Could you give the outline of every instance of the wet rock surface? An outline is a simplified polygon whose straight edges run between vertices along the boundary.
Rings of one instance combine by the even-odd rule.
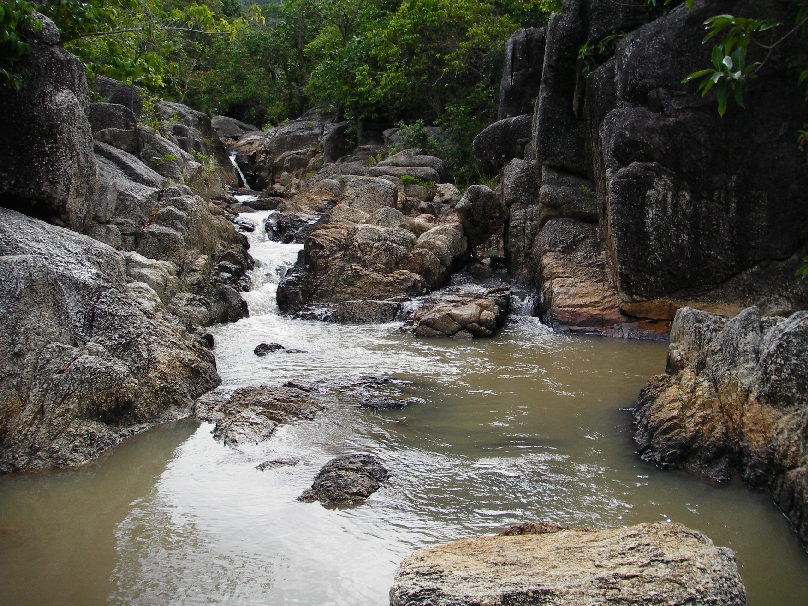
[[[504,324],[510,307],[510,291],[506,289],[496,289],[481,293],[472,293],[459,291],[442,293],[427,300],[415,314],[412,329],[417,337],[451,337],[457,339],[465,339],[485,337],[493,337]]]
[[[390,606],[443,606],[527,604],[542,604],[562,606],[588,606],[596,604],[687,606],[718,604],[726,606],[742,606],[746,604],[745,590],[737,569],[733,552],[726,548],[717,547],[703,534],[678,524],[656,523],[602,531],[569,530],[545,524],[541,534],[491,537],[458,541],[412,554],[399,566],[390,595]]]
[[[378,457],[368,454],[354,454],[341,456],[331,460],[322,468],[315,478],[311,488],[305,491],[297,500],[307,502],[319,501],[323,506],[359,505],[380,488],[383,482],[389,478],[389,473]]]
[[[787,318],[762,316],[758,308],[748,308],[732,319],[688,308],[678,310],[673,324],[666,374],[653,377],[642,391],[634,410],[637,427],[635,437],[641,457],[664,468],[685,468],[720,481],[739,475],[752,487],[768,490],[778,505],[793,523],[804,545],[808,545],[808,394],[808,311],[798,312]]]
[[[200,398],[196,403],[195,414],[201,420],[215,423],[212,436],[227,446],[235,448],[245,444],[261,442],[271,438],[278,426],[298,419],[311,420],[322,407],[308,387],[296,385],[289,385],[278,387],[250,387],[237,389],[228,399],[216,394]]]

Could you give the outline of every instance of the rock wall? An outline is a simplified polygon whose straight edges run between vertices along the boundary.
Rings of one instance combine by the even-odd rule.
[[[82,65],[76,58],[59,46],[59,32],[51,21],[41,16],[42,30],[28,35],[31,51],[21,58],[16,68],[23,84],[20,90],[4,86],[0,98],[0,205],[56,222],[79,231],[83,231],[91,220],[93,199],[97,188],[97,181],[91,131],[84,114],[88,104],[87,84]]]
[[[776,48],[747,93],[746,110],[731,106],[723,120],[717,116],[714,98],[695,95],[695,84],[681,85],[682,77],[708,65],[710,45],[702,45],[704,19],[716,14],[765,15],[788,23],[793,3],[777,0],[763,2],[700,0],[690,12],[684,4],[653,20],[644,4],[617,4],[603,0],[566,0],[561,13],[552,16],[547,28],[541,83],[533,117],[531,141],[523,158],[511,160],[502,173],[502,198],[511,211],[506,240],[511,269],[536,282],[541,294],[541,313],[553,324],[614,334],[633,335],[665,333],[676,309],[687,304],[732,315],[748,305],[759,304],[766,313],[787,313],[808,306],[808,287],[792,274],[808,250],[808,209],[804,195],[808,182],[806,151],[798,148],[788,133],[796,133],[804,119],[807,104],[794,81],[796,66],[808,63],[808,49],[797,36]],[[610,57],[594,57],[587,74],[577,54],[584,43],[593,46],[613,32],[623,33]],[[750,47],[750,60],[762,60],[762,50]]]
[[[212,353],[173,321],[156,300],[144,295],[149,286],[129,280],[125,255],[91,238],[0,207],[0,347],[0,472],[80,465],[129,436],[159,422],[190,413],[194,399],[219,384]]]
[[[207,116],[178,104],[159,104],[148,125],[139,89],[102,78],[96,83],[108,102],[88,103],[86,80],[80,63],[58,45],[58,30],[41,15],[42,31],[31,33],[31,51],[19,62],[23,83],[20,91],[6,90],[0,98],[0,270],[0,310],[3,328],[0,347],[0,472],[77,465],[95,457],[127,436],[164,420],[190,413],[192,400],[219,384],[209,340],[202,337],[201,327],[242,317],[248,312],[237,291],[250,264],[246,239],[237,233],[224,203],[213,196],[225,195],[224,185],[235,184],[235,174]]]
[[[798,312],[787,318],[762,316],[758,308],[751,307],[731,319],[690,308],[679,309],[673,324],[666,374],[654,377],[642,391],[634,411],[637,424],[636,440],[642,457],[662,467],[685,468],[723,482],[738,474],[752,487],[768,490],[795,527],[803,543],[808,547],[808,372],[808,311]]]

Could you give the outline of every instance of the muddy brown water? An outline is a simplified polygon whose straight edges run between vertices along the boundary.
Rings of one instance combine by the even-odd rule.
[[[250,384],[388,375],[405,381],[403,395],[420,399],[402,410],[372,411],[348,402],[334,402],[313,421],[283,426],[270,441],[235,451],[213,441],[210,425],[187,421],[160,427],[131,439],[102,459],[77,471],[0,477],[0,605],[78,604],[271,604],[383,606],[397,565],[412,550],[459,538],[491,534],[512,523],[535,519],[595,529],[669,519],[705,532],[716,544],[734,548],[752,606],[803,606],[808,603],[808,558],[782,515],[766,495],[751,492],[738,482],[720,486],[683,473],[659,471],[634,455],[629,408],[648,377],[664,368],[665,345],[557,335],[531,318],[519,318],[492,342],[419,341],[390,325],[350,327],[280,318],[271,303],[278,274],[298,249],[273,245],[253,236],[253,253],[261,263],[254,276],[256,289],[248,297],[253,316],[233,325],[217,327],[217,358],[226,390]],[[295,500],[326,461],[338,454],[362,451],[379,455],[391,471],[391,481],[361,507],[331,510]],[[309,352],[253,357],[255,344],[271,340]],[[255,465],[270,459],[294,459],[298,463],[259,471]],[[261,220],[267,213],[245,216]]]

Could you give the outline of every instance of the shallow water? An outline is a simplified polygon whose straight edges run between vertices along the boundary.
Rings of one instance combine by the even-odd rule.
[[[397,564],[413,549],[463,537],[493,533],[511,523],[533,519],[596,528],[670,519],[704,531],[718,544],[734,548],[753,606],[796,606],[808,603],[808,559],[782,516],[765,495],[748,492],[741,484],[718,486],[684,474],[658,471],[633,455],[629,408],[649,376],[663,370],[664,345],[556,335],[531,318],[520,318],[493,341],[419,340],[399,332],[397,325],[344,326],[277,317],[273,301],[277,279],[300,248],[261,241],[255,232],[252,251],[260,263],[253,275],[255,290],[247,295],[252,317],[216,330],[216,353],[225,391],[243,385],[299,380],[331,380],[374,375],[406,380],[404,395],[423,399],[402,410],[377,412],[344,401],[333,403],[313,421],[283,426],[269,442],[236,451],[214,442],[210,425],[187,421],[155,429],[127,442],[97,463],[71,472],[0,478],[0,604],[223,604],[383,605]],[[295,501],[322,465],[334,455],[362,451],[378,454],[393,473],[390,482],[360,507],[340,510]],[[261,341],[307,350],[305,354],[274,353],[259,359],[251,351]],[[298,464],[259,472],[257,463],[278,458],[299,458]],[[269,212],[243,215],[261,221]]]

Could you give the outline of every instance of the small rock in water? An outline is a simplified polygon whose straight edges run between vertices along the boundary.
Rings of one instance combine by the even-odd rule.
[[[322,468],[315,478],[311,488],[305,491],[297,500],[307,502],[320,501],[324,506],[335,505],[357,505],[363,503],[367,498],[381,487],[381,483],[388,479],[389,473],[378,457],[368,454],[354,454],[341,456],[331,460]]]
[[[375,410],[387,410],[400,409],[410,405],[423,402],[423,400],[419,398],[407,398],[383,397],[373,397],[360,401],[360,407],[365,408],[369,408]]]
[[[256,224],[254,222],[238,217],[234,219],[233,218],[233,222],[240,231],[250,232],[254,232],[256,228]]]
[[[302,354],[309,353],[308,351],[300,349],[290,348],[289,349],[285,349],[284,352],[288,354]]]
[[[285,349],[284,346],[277,343],[262,343],[255,347],[254,352],[255,355],[261,357],[265,356],[269,353]]]
[[[300,461],[297,459],[276,459],[272,460],[265,461],[256,466],[257,470],[263,471],[280,467],[291,466],[295,466]]]

